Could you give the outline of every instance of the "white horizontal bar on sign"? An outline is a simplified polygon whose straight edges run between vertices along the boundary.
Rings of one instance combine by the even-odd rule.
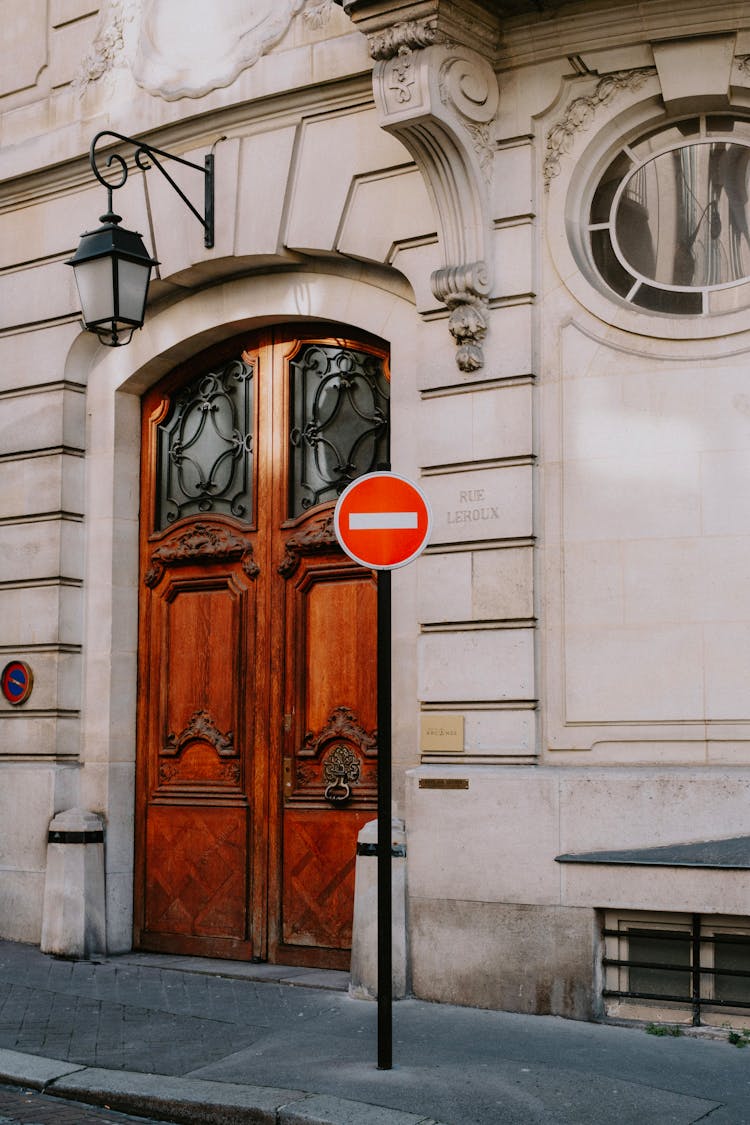
[[[401,512],[365,512],[349,514],[349,530],[380,530],[403,529],[416,529],[418,525],[418,512],[399,511]]]

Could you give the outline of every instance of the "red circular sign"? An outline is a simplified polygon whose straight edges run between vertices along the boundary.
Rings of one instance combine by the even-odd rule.
[[[22,661],[15,660],[7,663],[0,677],[0,685],[3,694],[7,701],[13,705],[19,705],[27,700],[33,687],[33,674],[29,665]]]
[[[431,512],[427,499],[419,488],[406,479],[389,472],[376,472],[362,476],[350,484],[340,496],[334,512],[334,526],[337,539],[344,551],[357,562],[371,569],[393,569],[407,564],[417,557],[427,544],[431,529]]]

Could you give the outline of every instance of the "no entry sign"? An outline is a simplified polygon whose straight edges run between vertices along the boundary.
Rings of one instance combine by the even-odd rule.
[[[415,559],[426,546],[431,531],[431,513],[427,499],[419,488],[406,479],[390,472],[374,472],[363,476],[351,483],[339,497],[334,514],[334,528],[339,543],[345,552],[358,563],[373,569],[388,570],[403,566]]]

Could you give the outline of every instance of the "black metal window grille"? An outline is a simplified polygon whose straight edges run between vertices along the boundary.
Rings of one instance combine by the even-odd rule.
[[[676,1004],[691,1010],[693,1026],[701,1026],[705,1009],[734,1009],[738,1011],[750,1011],[750,922],[746,933],[723,932],[701,914],[694,914],[682,926],[673,928],[650,928],[636,923],[626,924],[621,929],[603,928],[604,939],[616,938],[618,951],[625,949],[627,956],[609,957],[605,940],[603,963],[605,974],[604,997]],[[627,987],[606,987],[608,969],[617,970],[618,983]]]

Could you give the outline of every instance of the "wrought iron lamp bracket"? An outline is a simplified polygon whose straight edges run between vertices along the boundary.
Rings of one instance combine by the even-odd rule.
[[[153,166],[162,174],[204,228],[204,247],[211,249],[214,243],[214,152],[205,155],[203,166],[113,131],[105,130],[95,134],[90,147],[90,164],[96,178],[107,188],[109,214],[113,212],[112,199],[113,191],[123,187],[127,180],[130,169],[126,158],[118,152],[111,153],[106,160],[106,167],[110,169],[114,163],[119,166],[121,174],[119,181],[113,182],[105,178],[97,164],[97,146],[103,138],[111,138],[133,146],[135,165],[145,172]],[[200,213],[162,164],[161,160],[171,160],[200,173],[204,178],[204,214]]]

